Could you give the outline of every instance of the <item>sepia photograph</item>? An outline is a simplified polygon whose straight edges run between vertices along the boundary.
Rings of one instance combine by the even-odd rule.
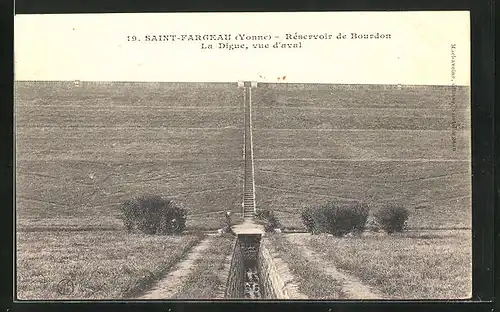
[[[470,54],[469,11],[417,11],[413,12],[186,13],[16,15],[14,48],[15,216],[15,288],[17,300],[299,300],[356,300],[467,299],[472,297],[472,252]]]

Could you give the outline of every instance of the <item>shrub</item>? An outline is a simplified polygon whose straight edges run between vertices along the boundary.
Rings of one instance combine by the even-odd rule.
[[[405,229],[405,225],[410,213],[409,214],[409,210],[403,207],[395,205],[388,205],[383,207],[376,212],[374,216],[376,219],[378,224],[388,233],[401,232]]]
[[[313,219],[315,211],[310,207],[305,207],[307,208],[303,208],[301,212],[301,217],[302,221],[308,232],[313,233],[315,224],[314,219]]]
[[[369,212],[368,206],[364,204],[359,203],[339,205],[333,202],[328,202],[323,209],[326,221],[326,232],[327,232],[336,236],[342,236],[351,232],[360,232],[364,231]]]
[[[272,210],[264,209],[262,210],[258,210],[256,214],[256,218],[261,221],[263,225],[266,232],[270,232],[274,231],[274,229],[282,227],[281,226],[281,224],[278,218],[277,218]]]
[[[153,196],[145,195],[127,201],[121,205],[121,210],[125,227],[128,232],[141,232],[147,234],[169,234],[180,233],[186,229],[186,223],[187,211],[176,202],[170,199],[165,199],[160,196],[154,195]]]
[[[359,203],[347,204],[338,204],[332,201],[330,201],[317,209],[307,208],[302,212],[301,216],[305,226],[311,234],[316,234],[326,232],[339,237],[351,232],[364,232],[369,213],[368,205]]]
[[[324,207],[316,208],[307,207],[302,210],[301,215],[302,220],[308,232],[312,233],[313,235],[322,233],[326,232],[327,225],[326,218],[327,215]]]

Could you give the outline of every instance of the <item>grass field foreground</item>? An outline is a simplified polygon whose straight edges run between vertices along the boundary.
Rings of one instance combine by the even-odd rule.
[[[299,290],[311,299],[344,299],[345,295],[342,291],[341,286],[341,282],[334,279],[330,276],[323,273],[321,268],[302,257],[297,247],[288,241],[283,235],[272,234],[266,235],[266,239],[270,241],[268,245],[288,266],[291,274],[297,279]]]
[[[130,297],[146,288],[183,257],[202,237],[197,235],[166,236],[130,235],[120,231],[102,231],[62,232],[18,232],[17,237],[17,296],[20,300],[25,299],[35,300],[40,299],[104,299]]]
[[[209,248],[205,250],[201,258],[194,263],[193,270],[183,286],[174,297],[174,299],[212,299],[217,298],[221,289],[225,289],[227,276],[225,276],[224,271],[227,265],[228,256],[231,255],[234,247],[235,239],[233,235],[228,234],[214,237]]]
[[[307,242],[311,249],[324,256],[325,266],[331,260],[337,268],[357,277],[365,283],[377,289],[393,299],[462,299],[470,297],[471,293],[472,256],[471,255],[471,231],[431,231],[427,232],[411,232],[388,236],[369,236],[350,238],[335,238],[324,235],[310,236]]]

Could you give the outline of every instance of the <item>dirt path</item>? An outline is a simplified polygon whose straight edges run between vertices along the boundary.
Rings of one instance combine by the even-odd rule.
[[[194,263],[203,255],[204,250],[208,248],[214,236],[210,235],[193,248],[189,253],[186,258],[182,260],[172,268],[172,270],[163,278],[153,285],[151,289],[137,299],[169,299],[180,290],[185,280],[191,273],[194,267]]]
[[[311,249],[308,245],[308,240],[311,234],[297,233],[295,234],[286,234],[285,237],[293,244],[298,247],[300,251],[307,260],[311,262],[316,262],[318,266],[323,269],[325,273],[331,276],[336,280],[342,281],[342,290],[345,294],[347,298],[345,299],[384,299],[385,297],[368,286],[364,284],[357,278],[342,271],[335,267],[333,261],[327,260],[328,265],[325,265],[325,262],[318,261],[324,257],[322,256]]]

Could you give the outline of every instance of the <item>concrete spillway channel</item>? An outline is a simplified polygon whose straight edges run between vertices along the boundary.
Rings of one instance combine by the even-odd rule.
[[[252,87],[250,82],[243,82],[244,102],[244,180],[243,205],[243,217],[245,222],[235,230],[239,233],[234,252],[230,275],[233,279],[229,284],[235,287],[226,293],[231,297],[235,297],[253,299],[262,298],[263,294],[261,287],[259,270],[258,265],[258,254],[261,238],[262,231],[256,228],[252,221],[252,217],[255,212],[255,196],[254,173],[253,151],[252,128],[251,95],[251,91]]]
[[[254,165],[253,152],[252,118],[251,95],[251,86],[247,82],[244,91],[244,166],[244,184],[243,207],[243,217],[250,217],[256,212],[255,199]]]
[[[252,299],[306,299],[297,290],[286,264],[272,256],[266,245],[263,228],[252,221],[256,211],[255,198],[254,165],[253,152],[251,95],[252,87],[251,82],[244,82],[243,87],[245,105],[244,122],[245,139],[244,148],[244,172],[243,223],[232,227],[233,231],[237,236],[228,276],[225,298]]]

